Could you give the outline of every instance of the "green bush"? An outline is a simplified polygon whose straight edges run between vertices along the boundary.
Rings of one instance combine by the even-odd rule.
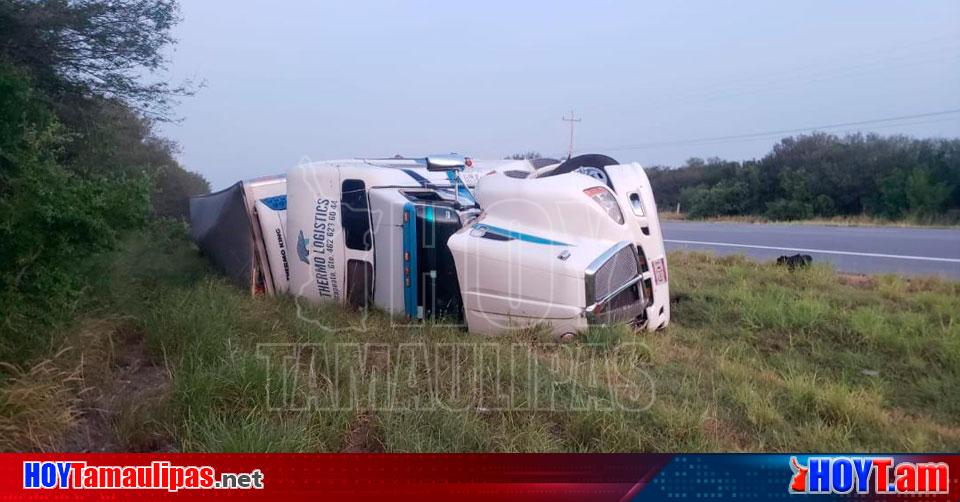
[[[131,178],[124,176],[84,178],[62,167],[58,160],[58,154],[67,134],[36,94],[27,78],[10,67],[0,66],[0,360],[17,360],[46,347],[41,327],[63,313],[79,293],[79,271],[85,259],[114,245],[119,232],[140,226],[147,213],[148,185],[145,178]]]
[[[820,194],[813,199],[813,211],[817,216],[826,217],[830,217],[836,215],[837,208],[835,203],[832,198],[824,194]]]
[[[814,213],[813,208],[810,204],[795,200],[780,199],[767,203],[767,209],[763,216],[775,221],[787,221],[804,219],[812,217]]]
[[[685,190],[681,195],[682,205],[687,208],[687,212],[694,217],[724,216],[742,214],[748,203],[749,191],[745,183],[735,181],[724,180],[711,188],[699,187]]]

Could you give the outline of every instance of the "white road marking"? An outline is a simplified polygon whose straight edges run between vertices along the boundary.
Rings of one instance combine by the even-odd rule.
[[[788,251],[812,253],[885,258],[908,260],[941,262],[952,263],[960,263],[960,259],[935,257],[873,253],[855,252],[831,250],[797,248],[755,245],[731,243],[682,240],[674,240],[664,239],[664,242],[673,243],[728,247],[737,247],[759,249]]]

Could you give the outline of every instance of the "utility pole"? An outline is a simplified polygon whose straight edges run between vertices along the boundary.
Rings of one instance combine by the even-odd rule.
[[[574,141],[574,133],[575,123],[580,122],[582,119],[575,116],[574,112],[571,110],[569,119],[565,116],[562,117],[562,120],[570,123],[570,140],[568,154],[568,161],[572,156]]]

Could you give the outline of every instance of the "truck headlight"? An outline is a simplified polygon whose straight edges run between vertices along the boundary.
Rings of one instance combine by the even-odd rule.
[[[604,187],[594,187],[584,190],[585,194],[593,199],[613,220],[622,225],[624,222],[624,218],[622,212],[616,199],[610,191]]]

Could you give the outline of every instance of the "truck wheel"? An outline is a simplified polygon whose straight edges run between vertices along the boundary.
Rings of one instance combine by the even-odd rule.
[[[616,160],[608,156],[599,154],[586,154],[570,158],[561,164],[547,176],[552,176],[574,172],[579,172],[592,177],[602,182],[612,189],[613,186],[603,166],[620,164]]]

